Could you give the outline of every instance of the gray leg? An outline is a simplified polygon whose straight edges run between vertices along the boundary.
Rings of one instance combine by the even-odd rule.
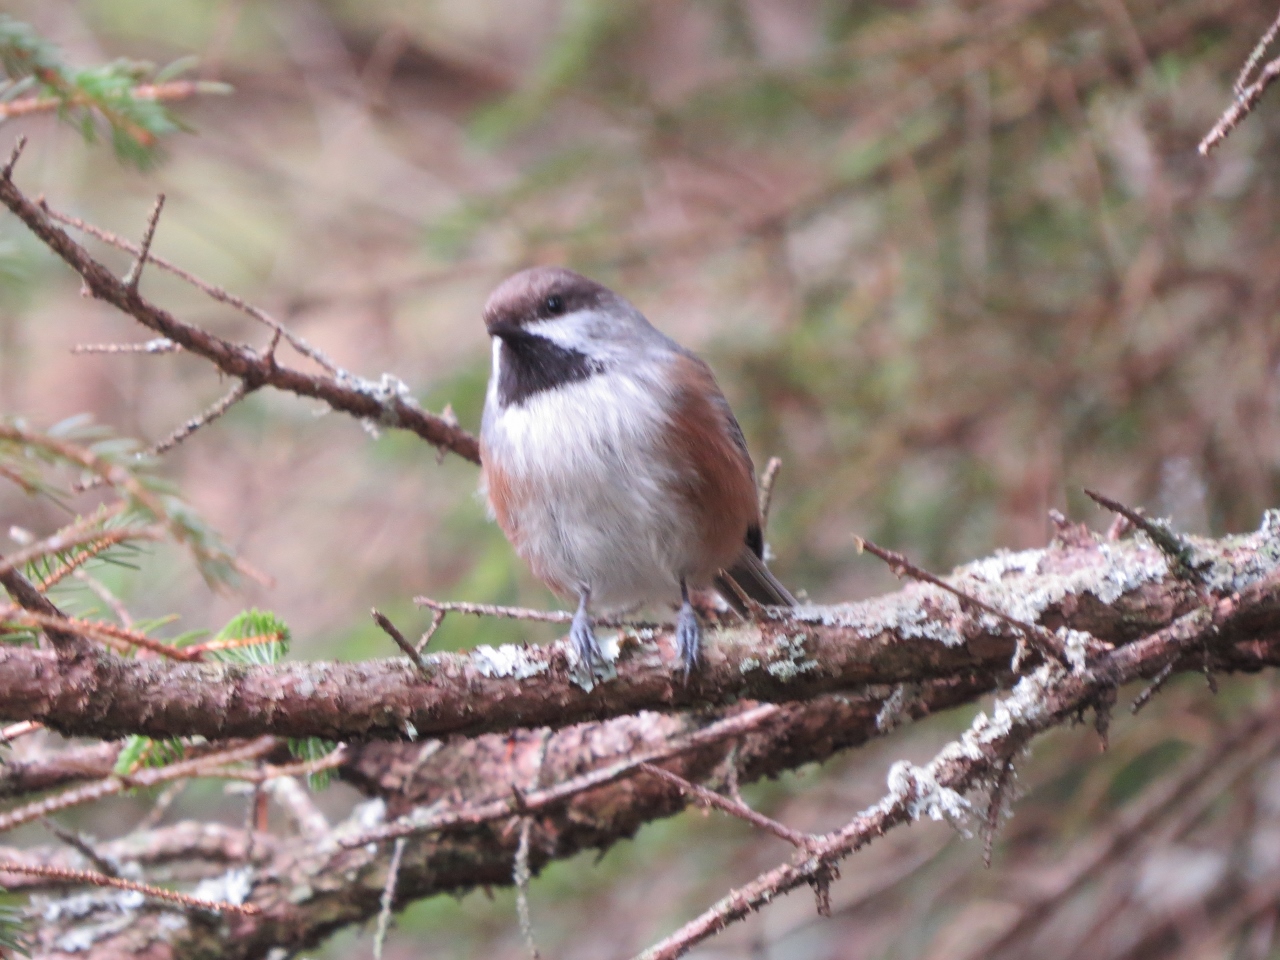
[[[676,639],[685,674],[686,679],[698,662],[700,650],[700,626],[690,601],[686,582],[682,577],[681,584],[682,605],[677,616],[676,627]]]
[[[570,626],[570,636],[577,654],[588,670],[593,671],[596,664],[605,664],[605,659],[596,639],[592,622],[588,609],[591,591],[587,585],[579,585],[580,601]]]

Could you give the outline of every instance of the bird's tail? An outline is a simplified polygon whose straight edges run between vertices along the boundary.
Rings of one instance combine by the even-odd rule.
[[[797,606],[797,601],[787,589],[769,570],[763,561],[748,547],[744,547],[733,565],[719,574],[714,581],[715,588],[739,614],[745,616],[748,612],[741,598],[741,593],[761,604],[769,606]]]

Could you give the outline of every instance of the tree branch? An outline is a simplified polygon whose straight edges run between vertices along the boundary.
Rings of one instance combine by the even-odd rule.
[[[711,635],[699,673],[686,685],[676,670],[669,631],[654,638],[624,632],[614,676],[597,683],[589,679],[564,641],[545,647],[480,647],[466,654],[441,653],[423,657],[429,678],[404,659],[346,663],[291,663],[267,666],[126,659],[96,649],[68,657],[26,647],[0,646],[0,721],[37,720],[66,734],[231,737],[316,736],[334,740],[432,737],[536,726],[557,726],[654,709],[726,706],[743,699],[783,702],[869,685],[979,675],[992,690],[1008,672],[1019,632],[1003,620],[928,584],[914,584],[894,594],[855,604],[797,609]],[[1091,540],[980,560],[956,571],[949,584],[1019,619],[1071,637],[1084,634],[1119,647],[1165,627],[1203,603],[1199,593],[1178,576],[1160,550],[1142,536],[1118,544]],[[1212,603],[1265,578],[1280,551],[1270,520],[1252,535],[1196,542],[1209,565],[1204,595]],[[1254,663],[1280,661],[1280,612],[1270,595],[1255,602],[1248,631],[1228,634],[1224,642],[1250,645]],[[1223,640],[1202,624],[1196,632],[1225,657]],[[1150,678],[1168,660],[1149,658]]]
[[[321,400],[333,408],[381,425],[406,428],[440,449],[450,451],[474,463],[479,463],[479,446],[475,437],[442,417],[428,413],[417,406],[402,383],[389,377],[376,384],[344,373],[338,376],[312,375],[277,363],[273,354],[237,344],[182,321],[150,301],[89,254],[13,183],[11,164],[0,171],[0,200],[42,241],[80,275],[92,296],[112,304],[152,331],[213,363],[221,372],[241,380],[249,391],[265,386]]]

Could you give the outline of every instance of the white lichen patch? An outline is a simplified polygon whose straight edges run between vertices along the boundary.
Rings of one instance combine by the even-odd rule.
[[[819,663],[808,656],[805,647],[805,636],[802,632],[793,635],[781,634],[774,642],[774,651],[777,657],[765,666],[765,670],[776,679],[787,682],[804,673],[818,669]]]
[[[1089,633],[1073,630],[1061,626],[1056,632],[1056,636],[1062,641],[1064,654],[1074,673],[1082,673],[1086,668],[1090,642],[1092,638]]]
[[[94,890],[65,897],[47,900],[40,903],[40,917],[51,923],[66,919],[79,919],[86,918],[105,909],[125,913],[138,909],[145,903],[145,896],[137,891]]]
[[[112,918],[101,923],[79,926],[55,939],[55,946],[61,951],[67,953],[76,953],[89,951],[100,941],[126,931],[134,922],[132,917],[126,915]]]
[[[1200,546],[1199,538],[1190,538],[1195,557],[1209,557],[1201,571],[1208,587],[1214,591],[1223,593],[1238,592],[1275,571],[1280,565],[1280,510],[1272,509],[1265,512],[1258,530],[1247,535],[1226,538],[1220,543],[1227,548],[1229,560]]]
[[[1032,549],[1016,552],[1000,549],[992,556],[969,564],[957,571],[957,574],[963,574],[988,583],[997,584],[1010,574],[1034,574],[1038,572],[1041,560],[1046,552],[1042,549]]]
[[[905,638],[925,638],[951,646],[960,645],[965,638],[953,625],[960,611],[958,602],[953,595],[930,585],[916,584],[898,593],[864,603],[800,607],[791,614],[794,621],[855,630],[862,638],[871,639],[887,632]]]
[[[488,645],[478,645],[472,652],[472,658],[477,670],[485,677],[524,680],[546,672],[549,668],[549,664],[545,656],[532,657],[527,648],[514,644],[508,644],[496,648]]]
[[[253,884],[253,867],[246,866],[232,869],[219,876],[202,880],[195,889],[194,896],[203,899],[240,905],[246,902],[252,890]]]
[[[1157,550],[1144,544],[1099,544],[1097,549],[1102,561],[1083,565],[1061,573],[1040,572],[1045,551],[1026,551],[1016,554],[999,555],[959,568],[956,573],[958,587],[1020,621],[1038,623],[1046,610],[1070,595],[1091,594],[1104,604],[1109,604],[1145,584],[1165,579],[1169,574],[1168,559]]]
[[[933,764],[927,767],[919,767],[905,760],[896,763],[890,768],[887,779],[889,794],[882,803],[887,810],[905,801],[908,814],[914,821],[926,816],[935,821],[946,820],[958,829],[962,828],[972,809],[970,803],[958,792],[939,783],[932,769]]]
[[[888,696],[883,699],[875,720],[876,729],[882,733],[887,733],[897,728],[907,718],[906,711],[918,699],[921,686],[917,683],[905,683],[896,685]],[[877,695],[869,688],[867,693],[872,696]]]
[[[948,744],[925,766],[917,766],[907,761],[899,761],[891,767],[887,778],[888,792],[878,805],[861,814],[888,813],[901,805],[913,820],[926,816],[934,820],[946,820],[968,837],[964,824],[973,807],[959,792],[941,783],[939,778],[946,767],[957,762],[983,762],[989,758],[986,747],[1011,733],[1017,725],[1037,729],[1049,720],[1044,704],[1045,690],[1063,675],[1063,668],[1054,663],[1046,663],[1020,681],[1006,698],[996,702],[990,717],[980,711],[961,738]]]

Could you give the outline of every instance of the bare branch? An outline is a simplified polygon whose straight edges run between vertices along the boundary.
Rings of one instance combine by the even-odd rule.
[[[20,191],[7,175],[0,178],[0,201],[24,222],[30,230],[82,277],[90,293],[133,317],[144,326],[214,364],[221,372],[244,381],[249,389],[267,386],[324,401],[332,408],[380,425],[401,427],[410,430],[437,447],[448,450],[472,462],[479,463],[479,446],[475,437],[438,416],[422,411],[400,381],[388,376],[379,383],[371,383],[341,372],[320,377],[278,364],[273,357],[229,341],[180,320],[125,285],[54,222],[49,215]]]
[[[1139,512],[1097,492],[1087,489],[1084,492],[1099,505],[1125,518],[1130,524],[1146,533],[1159,548],[1165,552],[1185,576],[1199,578],[1198,566],[1191,545],[1165,522],[1152,521]]]
[[[971,606],[1011,624],[1040,650],[1064,665],[1070,665],[1061,639],[1040,626],[1026,623],[958,589],[954,586],[913,564],[900,553],[884,549],[871,542],[859,537],[857,543],[859,550],[865,550],[885,561],[898,576],[905,574],[913,578],[940,588],[952,594],[964,605]]]
[[[1280,58],[1274,59],[1265,66],[1252,84],[1247,82],[1280,30],[1280,17],[1279,15],[1251,52],[1233,86],[1236,99],[1225,111],[1212,129],[1199,144],[1198,152],[1205,157],[1222,142],[1256,106],[1267,89],[1280,75]]]
[[[406,655],[424,677],[430,679],[431,671],[423,661],[417,648],[412,645],[386,616],[375,608],[370,611],[375,622],[396,644]]]
[[[151,213],[148,218],[147,225],[136,259],[122,280],[125,289],[131,293],[136,293],[140,282],[142,270],[148,258],[160,215],[163,209],[165,201],[165,196],[162,192],[157,197]]]
[[[0,874],[23,874],[43,877],[70,884],[108,887],[141,893],[146,896],[179,904],[183,907],[256,916],[261,913],[261,909],[252,904],[240,904],[208,900],[150,885],[92,872],[8,861],[0,861]]]
[[[643,771],[664,780],[700,802],[716,808],[773,834],[802,850],[806,850],[817,840],[813,836],[796,831],[752,809],[739,801],[725,797],[702,786],[693,784],[678,775],[650,763],[643,763],[638,767]]]

